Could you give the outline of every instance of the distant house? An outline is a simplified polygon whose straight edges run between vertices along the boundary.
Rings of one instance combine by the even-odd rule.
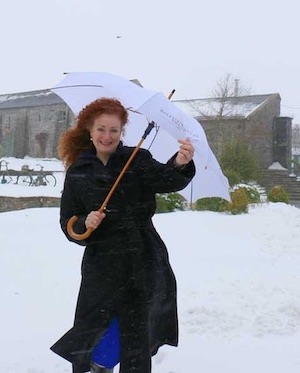
[[[268,168],[273,162],[278,162],[285,167],[289,167],[291,156],[291,129],[292,119],[288,117],[280,117],[280,105],[281,99],[278,93],[272,94],[233,97],[222,99],[215,98],[207,99],[183,100],[173,101],[178,107],[197,119],[201,124],[205,131],[212,149],[217,156],[219,155],[225,142],[231,142],[237,139],[245,141],[258,159],[262,168]]]
[[[207,135],[208,140],[212,149],[218,157],[225,141],[232,141],[236,139],[243,139],[257,156],[263,168],[267,168],[274,162],[278,162],[288,168],[291,157],[291,118],[285,117],[280,117],[280,94],[274,94],[245,96],[239,97],[231,97],[224,100],[216,99],[176,100],[172,102],[181,109],[197,119],[203,127]],[[60,97],[48,90],[40,90],[13,94],[0,95],[0,146],[4,155],[22,158],[27,155],[34,157],[57,157],[57,147],[60,134],[72,125],[75,116]]]

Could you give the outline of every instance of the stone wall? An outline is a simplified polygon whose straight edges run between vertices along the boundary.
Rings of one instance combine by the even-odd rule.
[[[32,157],[41,158],[46,157],[51,158],[57,156],[57,147],[59,138],[62,132],[69,128],[74,118],[72,113],[65,104],[49,105],[23,108],[7,108],[1,110],[0,125],[0,144],[4,149],[5,155],[18,158],[22,158],[26,155]]]
[[[227,142],[231,142],[237,139],[243,140],[248,144],[249,148],[260,162],[260,166],[264,169],[269,167],[273,162],[273,122],[275,118],[280,116],[280,98],[271,100],[262,108],[248,117],[246,118],[237,118],[231,119],[223,118],[216,120],[201,120],[201,123],[204,129],[211,147],[216,156],[218,157],[222,150],[222,146]]]
[[[14,197],[0,196],[0,212],[12,211],[30,208],[53,207],[60,207],[60,198],[52,197]]]

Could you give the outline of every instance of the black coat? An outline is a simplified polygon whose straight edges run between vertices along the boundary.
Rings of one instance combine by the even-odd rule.
[[[192,161],[181,170],[173,167],[174,155],[167,164],[162,164],[154,160],[148,150],[140,149],[131,164],[111,198],[107,206],[107,216],[100,225],[84,242],[76,241],[69,236],[66,230],[67,221],[75,214],[79,218],[74,227],[75,232],[81,233],[85,231],[84,221],[88,213],[93,210],[98,210],[118,175],[131,154],[134,148],[123,146],[121,142],[116,152],[111,155],[106,166],[96,157],[94,151],[83,152],[78,159],[67,171],[61,203],[61,227],[69,240],[86,246],[82,263],[82,279],[75,316],[74,327],[51,347],[53,351],[73,363],[73,372],[80,373],[89,371],[90,355],[91,351],[107,328],[113,317],[117,317],[119,321],[121,340],[121,372],[150,373],[151,357],[164,344],[176,346],[178,342],[178,328],[176,294],[176,281],[168,259],[167,249],[153,225],[151,219],[156,210],[155,194],[182,190],[190,181],[196,172]]]

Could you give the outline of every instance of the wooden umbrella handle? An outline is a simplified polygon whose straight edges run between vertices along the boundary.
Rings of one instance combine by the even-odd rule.
[[[74,231],[73,228],[74,225],[78,219],[78,217],[74,215],[68,220],[67,227],[67,231],[69,235],[73,238],[77,240],[84,240],[90,236],[94,229],[92,228],[87,228],[87,229],[83,234],[79,234]]]
[[[145,130],[144,134],[132,153],[128,160],[121,171],[105,199],[100,207],[97,211],[104,212],[107,205],[112,195],[129,166],[136,155],[142,144],[145,139],[154,127],[154,122],[152,121]],[[74,216],[69,219],[67,225],[67,231],[69,235],[73,238],[77,240],[84,240],[89,237],[94,230],[94,228],[88,228],[83,234],[79,234],[74,231],[73,227],[78,218],[75,214]],[[171,99],[175,91],[175,88],[169,93],[168,99]]]

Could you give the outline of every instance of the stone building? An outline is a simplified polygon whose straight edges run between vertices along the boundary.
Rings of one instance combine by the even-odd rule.
[[[48,90],[35,91],[3,95],[0,96],[0,143],[2,156],[22,158],[27,155],[33,157],[44,157],[51,158],[57,156],[57,147],[59,135],[70,126],[74,118],[73,114],[63,101],[56,95]]]
[[[290,167],[291,151],[291,134],[292,119],[287,117],[280,117],[280,105],[281,99],[279,93],[274,94],[256,95],[225,98],[225,100],[212,98],[213,99],[202,99],[173,101],[177,106],[197,119],[202,125],[207,135],[210,145],[217,157],[221,153],[222,145],[226,142],[231,142],[237,139],[242,140],[247,143],[249,148],[256,156],[261,165],[262,169],[266,169],[275,162],[279,162],[284,167]]]
[[[280,117],[280,95],[276,93],[265,95],[256,95],[226,98],[226,100],[216,99],[178,100],[173,101],[175,105],[200,121],[206,133],[211,147],[218,158],[223,143],[239,139],[246,141],[250,148],[256,155],[261,164],[262,168],[268,168],[273,162],[279,162],[285,167],[289,166],[291,155],[291,118]],[[74,121],[74,115],[60,97],[48,90],[40,90],[13,94],[0,95],[0,156],[9,156],[21,158],[27,155],[33,157],[45,157],[49,158],[57,156],[57,147],[60,134],[72,125]]]

